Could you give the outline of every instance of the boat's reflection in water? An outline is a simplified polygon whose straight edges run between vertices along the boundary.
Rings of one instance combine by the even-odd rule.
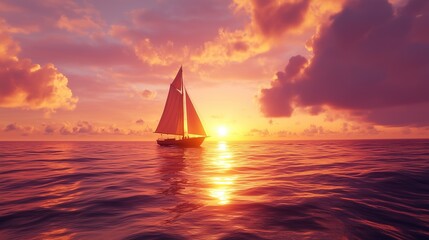
[[[186,161],[185,153],[186,149],[173,147],[159,147],[158,150],[159,156],[163,157],[162,158],[160,172],[161,176],[161,180],[169,184],[167,188],[162,189],[162,194],[167,195],[172,195],[181,194],[181,190],[185,188],[188,181],[184,172],[187,166]]]
[[[167,184],[161,188],[160,193],[165,196],[164,201],[171,202],[170,207],[163,209],[168,211],[171,215],[166,219],[167,224],[173,222],[184,214],[195,210],[203,206],[198,196],[195,195],[197,187],[200,181],[198,172],[201,172],[204,148],[159,147],[158,148],[158,156],[161,157],[160,173],[161,181]]]
[[[224,205],[230,203],[232,196],[233,192],[234,184],[236,180],[236,176],[230,174],[234,167],[234,159],[232,154],[229,150],[228,144],[225,142],[219,142],[217,146],[216,151],[213,157],[209,158],[210,162],[206,166],[210,172],[208,180],[210,186],[208,190],[209,194],[215,201],[216,205]]]

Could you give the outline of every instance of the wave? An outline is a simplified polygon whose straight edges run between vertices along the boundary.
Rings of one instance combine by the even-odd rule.
[[[429,239],[429,140],[354,141],[245,142],[227,143],[206,142],[200,149],[159,148],[155,143],[61,142],[35,143],[0,142],[2,167],[0,171],[0,239],[46,239],[60,237],[67,239],[299,239]]]

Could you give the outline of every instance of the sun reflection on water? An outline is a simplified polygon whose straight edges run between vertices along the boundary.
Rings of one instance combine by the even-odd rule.
[[[232,153],[229,151],[228,146],[226,142],[219,142],[216,151],[215,157],[211,158],[210,167],[212,168],[211,171],[214,175],[209,178],[210,186],[209,191],[209,195],[216,200],[216,205],[224,205],[230,203],[233,193],[233,187],[236,180],[236,176],[231,175],[230,172],[234,167],[234,162]]]

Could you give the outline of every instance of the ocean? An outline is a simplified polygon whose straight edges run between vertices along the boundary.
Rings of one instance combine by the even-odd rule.
[[[347,141],[276,141],[254,142],[204,142],[202,147],[185,149],[157,146],[155,142],[0,142],[0,239],[429,239],[429,140],[351,140]]]

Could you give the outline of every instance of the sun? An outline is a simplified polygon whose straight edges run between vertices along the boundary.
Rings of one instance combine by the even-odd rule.
[[[224,126],[218,126],[217,131],[219,137],[226,137],[228,134],[228,128]]]

